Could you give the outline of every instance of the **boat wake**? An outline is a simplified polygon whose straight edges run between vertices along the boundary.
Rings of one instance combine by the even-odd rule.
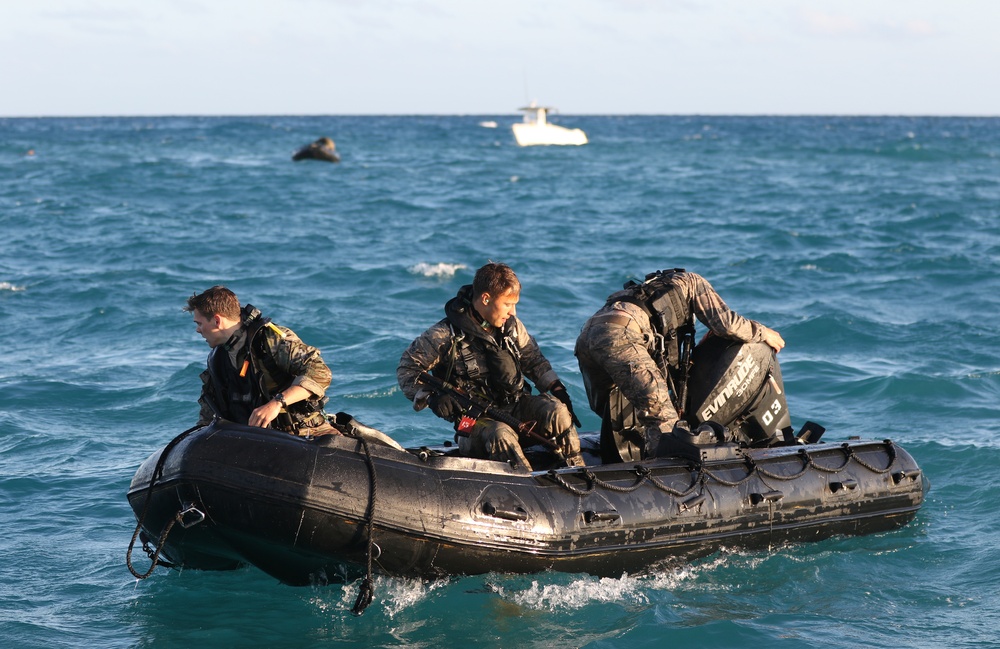
[[[622,606],[645,606],[650,603],[646,593],[649,588],[648,577],[635,577],[626,575],[619,578],[603,578],[583,577],[575,579],[567,583],[541,583],[534,579],[528,588],[522,591],[506,594],[501,586],[498,594],[510,597],[514,603],[528,609],[555,612],[581,609],[593,604],[613,603]],[[667,580],[676,581],[676,576],[668,576]]]
[[[391,619],[406,611],[417,607],[430,598],[443,595],[434,593],[442,589],[457,588],[468,594],[474,593],[490,595],[524,612],[562,612],[580,610],[595,604],[612,604],[624,607],[644,607],[652,604],[650,594],[683,588],[685,583],[698,579],[704,573],[710,573],[726,565],[729,555],[723,554],[696,565],[682,565],[643,575],[626,575],[616,578],[546,573],[547,579],[536,576],[529,578],[524,575],[490,574],[481,588],[468,589],[469,577],[431,580],[381,576],[376,577],[375,590],[378,607]],[[318,590],[317,595],[312,601],[323,611],[340,612],[351,610],[361,583],[360,579],[342,586],[336,602],[323,597],[326,591]]]

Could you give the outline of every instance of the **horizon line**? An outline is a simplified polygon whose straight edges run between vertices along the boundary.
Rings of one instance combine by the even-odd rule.
[[[520,113],[502,113],[170,113],[72,114],[0,115],[0,119],[70,119],[149,118],[274,118],[299,117],[341,117],[348,118],[371,117],[467,117],[471,118],[509,116],[520,119]],[[574,113],[558,112],[557,115],[564,117],[681,117],[694,118],[756,117],[769,118],[779,117],[796,118],[959,118],[988,119],[1000,117],[1000,114],[948,113],[731,113]]]

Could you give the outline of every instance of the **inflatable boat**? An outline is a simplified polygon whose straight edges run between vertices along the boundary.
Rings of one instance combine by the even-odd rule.
[[[403,448],[366,433],[363,426],[344,425],[345,435],[308,439],[220,420],[178,436],[140,465],[127,494],[138,521],[136,534],[153,563],[145,577],[161,562],[177,567],[224,570],[251,564],[287,584],[301,585],[339,581],[365,567],[389,575],[431,578],[445,575],[556,570],[606,576],[643,573],[669,562],[692,560],[724,548],[768,549],[785,543],[894,530],[914,519],[929,486],[916,462],[901,446],[887,439],[820,442],[814,426],[792,435],[774,356],[748,345],[729,345],[717,350],[719,372],[692,377],[714,389],[692,387],[691,398],[702,404],[691,411],[719,418],[733,397],[741,404],[723,427],[692,414],[691,454],[657,453],[655,457],[635,457],[622,427],[581,436],[586,467],[546,466],[545,447],[528,448],[534,471],[517,470],[504,463],[458,456],[454,445]]]

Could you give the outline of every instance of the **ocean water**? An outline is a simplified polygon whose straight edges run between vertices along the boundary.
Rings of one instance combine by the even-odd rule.
[[[0,645],[12,647],[663,647],[994,647],[1000,620],[1000,364],[1000,120],[963,118],[569,117],[560,120],[588,131],[588,146],[516,148],[509,128],[514,116],[196,118],[0,119],[0,326],[5,333],[0,379]],[[188,295],[221,282],[320,349],[334,371],[330,411],[344,410],[410,444],[444,441],[449,432],[429,413],[415,413],[395,385],[395,366],[406,344],[441,316],[444,302],[488,259],[511,263],[524,283],[518,313],[566,382],[588,430],[596,428],[571,349],[581,325],[623,281],[659,268],[684,267],[706,276],[735,310],[780,330],[788,345],[780,356],[794,426],[810,419],[827,427],[826,439],[891,438],[913,453],[933,486],[915,522],[896,532],[751,552],[729,551],[653,574],[604,579],[568,574],[490,575],[427,582],[378,577],[374,602],[360,618],[350,614],[358,583],[311,588],[286,587],[253,568],[217,573],[160,569],[139,582],[125,568],[125,553],[135,522],[124,492],[141,461],[195,421],[198,378],[208,350],[182,308]],[[292,151],[322,135],[336,139],[343,163],[290,162]]]

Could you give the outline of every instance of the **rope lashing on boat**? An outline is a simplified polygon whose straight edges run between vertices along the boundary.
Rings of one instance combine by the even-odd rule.
[[[803,460],[802,468],[799,472],[792,475],[786,475],[772,472],[762,468],[754,463],[753,465],[757,473],[768,478],[787,481],[796,479],[807,473],[809,469],[813,464],[812,458],[805,449],[799,449],[796,456]]]
[[[680,491],[662,483],[652,476],[649,468],[642,465],[637,465],[633,468],[636,475],[635,483],[628,486],[619,486],[601,479],[593,472],[586,468],[582,467],[572,472],[565,473],[565,475],[580,475],[587,481],[587,489],[580,489],[571,484],[563,477],[564,473],[554,469],[547,473],[548,477],[568,491],[579,496],[584,496],[590,494],[598,487],[618,493],[630,493],[636,490],[648,482],[658,489],[679,497],[691,494],[700,481],[697,477],[685,491]]]
[[[352,610],[352,614],[360,616],[373,600],[374,594],[373,559],[373,551],[375,546],[373,538],[373,527],[375,511],[377,490],[377,482],[375,468],[367,441],[363,436],[358,435],[354,438],[360,442],[363,448],[369,475],[369,499],[366,516],[366,533],[367,537],[366,560],[366,575],[361,584],[358,595]]]
[[[883,443],[890,458],[889,464],[885,469],[880,469],[869,464],[858,458],[853,449],[846,444],[844,445],[845,451],[850,454],[852,459],[865,468],[876,473],[887,473],[894,467],[897,456],[895,446],[891,440],[885,439]]]
[[[628,486],[619,486],[603,480],[587,467],[581,467],[574,471],[549,470],[546,476],[568,491],[579,496],[589,495],[598,487],[619,493],[630,493],[642,486],[647,481],[658,489],[675,496],[682,497],[690,494],[708,478],[723,486],[730,487],[741,486],[757,475],[775,480],[788,481],[794,480],[804,475],[811,467],[821,472],[834,474],[842,471],[853,461],[873,473],[882,474],[890,472],[895,465],[897,458],[895,446],[891,440],[885,439],[883,443],[890,461],[885,468],[879,468],[861,459],[850,444],[845,443],[840,447],[845,457],[844,461],[839,467],[833,468],[818,464],[806,449],[799,449],[797,455],[803,462],[801,470],[791,475],[784,475],[763,469],[751,456],[743,456],[747,474],[739,480],[729,480],[699,464],[695,478],[689,487],[683,492],[663,484],[653,476],[649,468],[643,465],[636,465],[634,469],[637,476],[636,481]],[[582,477],[586,482],[586,489],[575,486],[565,478],[569,477]]]
[[[810,466],[821,472],[828,473],[838,473],[848,466],[850,463],[854,454],[849,444],[844,444],[840,447],[844,454],[844,461],[840,466],[835,468],[823,466],[815,462],[813,458],[807,455],[806,458]]]
[[[706,478],[710,478],[717,483],[727,487],[735,487],[746,483],[755,475],[760,473],[760,469],[752,458],[748,456],[744,456],[744,462],[747,472],[744,477],[736,481],[730,481],[720,477],[703,466],[699,466],[699,473]]]
[[[604,481],[588,470],[587,469],[588,478],[596,485],[608,490],[618,493],[630,493],[640,488],[649,476],[649,472],[648,468],[641,465],[637,465],[633,468],[636,474],[636,480],[631,486],[623,487]]]
[[[694,476],[690,485],[685,491],[679,491],[660,482],[652,476],[647,467],[642,467],[645,471],[649,481],[655,488],[677,497],[684,497],[693,493],[699,485],[703,486],[705,481],[705,476],[703,472],[699,470]],[[639,468],[637,465],[637,472]]]
[[[594,491],[596,486],[593,480],[594,476],[592,472],[581,469],[572,473],[578,473],[587,479],[587,489],[579,489],[568,483],[562,475],[557,470],[553,469],[548,471],[547,476],[568,491],[578,496],[584,496]]]
[[[126,564],[128,569],[137,579],[141,580],[150,576],[158,564],[173,568],[173,565],[165,562],[159,562],[159,555],[169,533],[175,523],[180,522],[184,525],[182,518],[185,509],[180,510],[162,532],[158,540],[155,552],[151,551],[147,543],[143,542],[143,549],[152,562],[148,570],[142,574],[138,573],[132,565],[131,558],[135,542],[139,535],[149,507],[154,485],[162,476],[163,467],[170,452],[176,445],[192,432],[201,428],[203,426],[197,425],[188,429],[177,436],[166,445],[161,453],[150,479],[146,492],[146,497],[142,512],[137,521],[137,525],[131,539],[126,556]]]

